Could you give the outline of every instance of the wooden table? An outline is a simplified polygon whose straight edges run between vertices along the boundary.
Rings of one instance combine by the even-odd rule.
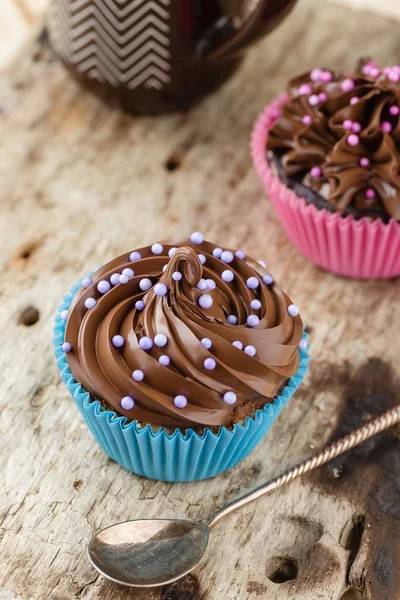
[[[249,131],[256,116],[266,102],[279,92],[290,75],[312,66],[351,67],[359,55],[369,53],[382,65],[399,62],[399,24],[365,11],[360,13],[338,6],[303,0],[284,25],[250,52],[241,70],[225,87],[190,112],[155,118],[135,118],[111,111],[79,88],[54,58],[43,30],[1,77],[1,181],[0,332],[0,470],[0,600],[143,600],[293,599],[298,600],[398,600],[400,596],[400,441],[396,430],[371,441],[349,455],[233,515],[213,532],[208,554],[193,575],[162,591],[128,591],[99,578],[86,560],[85,545],[93,531],[123,519],[160,516],[202,519],[230,500],[399,401],[399,281],[373,282],[347,281],[320,271],[299,255],[285,237],[252,166],[248,150]],[[309,377],[267,437],[247,460],[217,479],[191,484],[168,484],[135,477],[111,461],[94,442],[59,377],[52,354],[52,324],[59,300],[80,275],[122,252],[162,238],[185,236],[196,228],[223,245],[241,247],[258,258],[266,259],[273,273],[300,306],[310,331],[313,357]]]

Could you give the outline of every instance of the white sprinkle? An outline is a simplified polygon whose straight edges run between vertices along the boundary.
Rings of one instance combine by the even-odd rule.
[[[159,243],[156,243],[151,246],[151,250],[153,254],[158,255],[162,254],[163,250],[163,246]]]

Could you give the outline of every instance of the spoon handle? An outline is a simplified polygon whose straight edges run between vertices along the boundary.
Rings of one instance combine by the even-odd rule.
[[[306,473],[328,462],[396,424],[400,422],[400,406],[396,406],[353,432],[327,446],[327,447],[317,454],[297,464],[288,470],[252,491],[235,500],[224,507],[208,519],[207,523],[210,528],[216,525],[222,518],[262,496],[288,483]]]

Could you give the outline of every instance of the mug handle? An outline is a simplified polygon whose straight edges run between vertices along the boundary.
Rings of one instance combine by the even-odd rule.
[[[285,0],[283,3],[282,0],[261,0],[259,4],[237,33],[217,48],[211,51],[206,57],[206,61],[213,62],[222,60],[231,55],[240,52],[247,46],[259,38],[273,30],[287,15],[294,7],[296,0]],[[286,4],[283,9],[281,4]]]

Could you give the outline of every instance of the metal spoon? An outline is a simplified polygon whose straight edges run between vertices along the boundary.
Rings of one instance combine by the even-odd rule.
[[[288,483],[294,479],[324,464],[379,433],[400,422],[400,406],[392,409],[346,436],[328,446],[318,454],[296,465],[282,474],[232,502],[222,508],[205,522],[157,519],[128,521],[110,526],[94,536],[88,544],[88,554],[90,562],[103,576],[119,584],[134,587],[155,587],[174,582],[188,573],[198,564],[207,547],[210,529],[226,516],[262,496]]]

